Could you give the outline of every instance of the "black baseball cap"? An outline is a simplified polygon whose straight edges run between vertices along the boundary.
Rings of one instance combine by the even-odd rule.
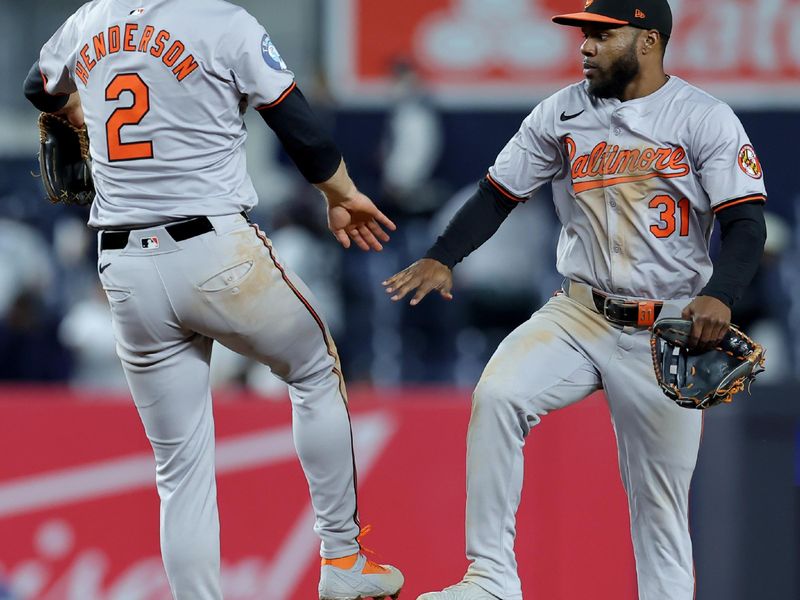
[[[630,26],[647,30],[653,29],[668,37],[672,34],[672,13],[667,0],[586,0],[583,12],[559,15],[552,17],[553,22],[563,25],[581,27],[593,24],[602,24],[616,26]]]

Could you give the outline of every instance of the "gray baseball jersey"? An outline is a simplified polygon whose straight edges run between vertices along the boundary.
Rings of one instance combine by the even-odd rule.
[[[700,412],[680,408],[662,394],[655,380],[648,328],[637,321],[611,322],[598,309],[597,293],[618,296],[654,317],[647,307],[662,299],[660,316],[677,316],[712,276],[708,248],[715,212],[739,203],[766,199],[761,167],[741,124],[728,106],[674,76],[653,94],[624,102],[591,97],[584,82],[565,88],[535,107],[489,171],[490,181],[508,197],[524,201],[546,182],[552,181],[554,203],[563,227],[558,246],[558,268],[566,279],[564,293],[558,294],[503,341],[488,364],[475,391],[468,437],[467,470],[467,555],[471,563],[465,579],[506,600],[523,599],[514,551],[515,515],[522,491],[524,440],[546,414],[576,402],[597,390],[604,389],[614,424],[621,476],[629,501],[632,540],[636,560],[638,597],[642,600],[693,600],[694,574],[688,518],[689,488],[699,448],[702,425]]]
[[[359,554],[359,528],[352,437],[338,354],[316,300],[300,279],[283,264],[268,238],[240,213],[257,202],[245,165],[243,112],[248,105],[266,109],[283,100],[294,87],[293,77],[262,26],[244,10],[223,0],[96,0],[81,7],[41,49],[40,64],[47,91],[52,94],[79,92],[90,134],[96,195],[89,221],[99,232],[99,277],[109,301],[119,357],[156,460],[156,483],[161,500],[161,550],[173,597],[177,600],[221,600],[219,529],[214,463],[214,427],[208,376],[213,340],[270,367],[273,373],[287,383],[293,407],[293,438],[309,486],[323,558],[319,597],[360,598],[363,586],[393,596],[403,584],[396,568],[363,573],[366,558]],[[264,590],[265,597],[280,597],[281,590]],[[352,557],[340,568],[334,559]]]
[[[48,94],[79,92],[90,136],[96,197],[91,210],[89,225],[105,228],[150,224],[199,215],[234,214],[254,206],[258,199],[246,170],[244,112],[246,106],[265,107],[277,101],[294,86],[292,72],[288,70],[264,28],[241,7],[219,0],[93,0],[73,14],[42,48],[39,62]]]
[[[488,173],[505,194],[525,200],[548,181],[552,181],[554,204],[563,227],[559,241],[557,267],[563,276],[615,294],[652,299],[690,298],[698,293],[711,276],[712,267],[707,250],[716,211],[733,204],[766,197],[762,170],[739,119],[727,105],[673,75],[658,91],[646,97],[623,102],[616,99],[598,99],[587,93],[585,81],[563,89],[538,105],[502,151]]]

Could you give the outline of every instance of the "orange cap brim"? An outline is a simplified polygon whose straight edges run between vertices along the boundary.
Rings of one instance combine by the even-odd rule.
[[[579,13],[574,13],[559,15],[552,17],[552,22],[562,25],[581,27],[587,24],[602,24],[620,26],[629,25],[629,22],[587,12],[581,12]]]

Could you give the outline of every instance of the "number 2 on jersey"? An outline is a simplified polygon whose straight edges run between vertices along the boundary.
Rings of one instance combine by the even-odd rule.
[[[130,92],[133,97],[133,105],[126,107],[117,107],[107,120],[106,125],[108,156],[110,162],[136,160],[153,158],[153,148],[152,141],[121,142],[121,130],[125,125],[138,125],[149,111],[150,107],[148,85],[135,73],[125,73],[115,76],[106,89],[105,94],[106,101],[118,101],[124,92]]]
[[[688,236],[689,230],[690,204],[688,198],[682,198],[677,201],[669,195],[657,195],[649,203],[650,208],[662,209],[659,215],[660,222],[650,226],[650,230],[653,235],[658,238],[664,238],[668,237],[674,233],[678,225],[676,222],[676,207],[679,212],[680,224],[679,236],[683,237]]]

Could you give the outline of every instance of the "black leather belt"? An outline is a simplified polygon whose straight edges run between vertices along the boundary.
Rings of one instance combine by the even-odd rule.
[[[165,228],[174,241],[179,242],[214,230],[213,226],[209,219],[204,216],[199,216],[182,222],[166,225]],[[131,231],[102,231],[100,245],[101,250],[116,250],[125,248],[127,246],[129,237]]]
[[[610,322],[626,326],[647,327],[651,326],[659,316],[663,306],[663,302],[649,301],[637,301],[633,300],[627,301],[614,298],[592,288],[592,296],[596,309]]]

